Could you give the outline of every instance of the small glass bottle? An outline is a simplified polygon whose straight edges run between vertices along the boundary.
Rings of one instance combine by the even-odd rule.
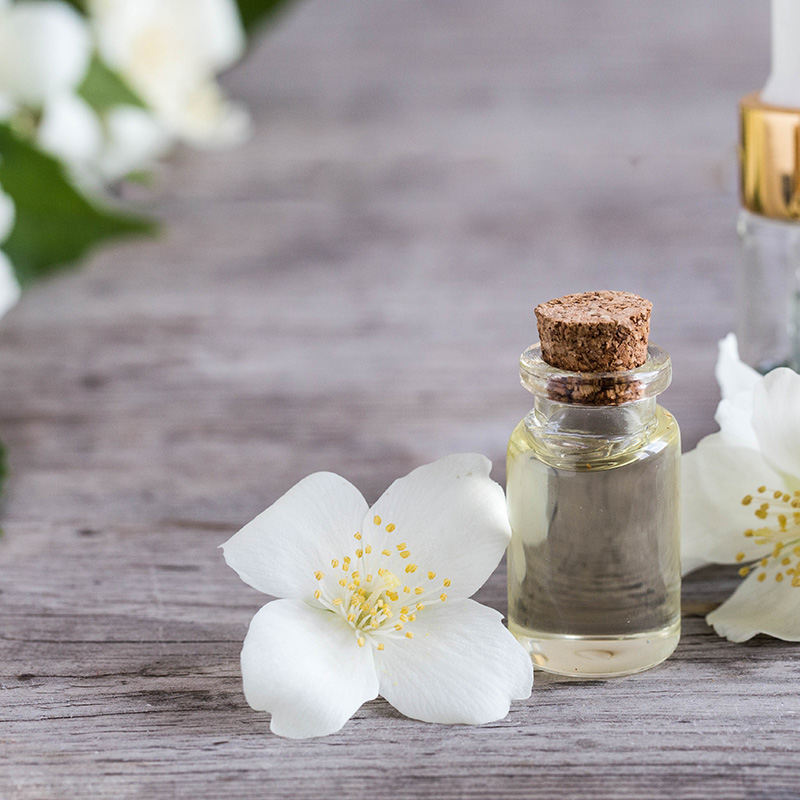
[[[521,382],[534,396],[534,407],[515,429],[509,441],[507,461],[507,499],[513,536],[508,556],[509,628],[530,653],[535,666],[554,673],[585,677],[608,677],[641,671],[662,662],[673,652],[680,638],[680,576],[679,497],[680,433],[675,419],[656,403],[656,396],[669,386],[672,370],[668,354],[655,345],[647,345],[645,362],[636,368],[602,372],[565,370],[544,361],[540,344],[525,350],[520,361]]]
[[[800,145],[800,110],[775,106],[764,102],[758,92],[744,97],[740,104],[741,209],[737,227],[740,243],[736,285],[736,331],[742,360],[764,373],[778,366],[788,366],[800,372]]]

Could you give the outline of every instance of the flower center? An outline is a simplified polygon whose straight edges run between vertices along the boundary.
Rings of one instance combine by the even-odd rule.
[[[321,570],[314,572],[320,587],[314,592],[314,599],[321,606],[341,616],[353,630],[359,646],[364,647],[367,642],[384,651],[386,639],[413,639],[416,614],[432,601],[446,602],[447,594],[442,590],[452,585],[449,579],[438,580],[435,572],[425,570],[411,560],[411,551],[404,541],[376,552],[370,543],[365,543],[361,531],[354,534],[356,542],[352,552],[330,562],[332,572],[326,573]],[[390,535],[396,531],[396,526],[391,522],[382,529]],[[382,526],[382,519],[376,515],[372,522],[378,529]]]
[[[800,587],[800,490],[790,494],[781,490],[769,491],[766,486],[760,486],[757,491],[758,496],[748,495],[742,499],[742,505],[748,506],[758,503],[754,515],[763,524],[756,528],[746,530],[743,536],[755,539],[755,543],[768,549],[761,559],[740,568],[739,573],[742,577],[760,569],[757,579],[762,582],[767,578],[766,568],[779,562],[781,568],[775,575],[775,581],[780,582],[789,578],[793,587]],[[742,562],[746,555],[741,551],[736,557],[737,562]]]

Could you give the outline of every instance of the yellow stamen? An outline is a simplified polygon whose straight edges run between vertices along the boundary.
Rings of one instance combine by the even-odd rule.
[[[315,599],[319,599],[321,596],[321,592],[319,589],[315,591],[314,594]]]
[[[342,598],[336,598],[332,601],[333,605],[338,606],[342,604],[343,600]]]
[[[445,579],[443,582],[443,586],[446,588],[451,586],[451,582],[450,579]]]
[[[387,533],[392,533],[396,528],[395,524],[391,523],[389,523],[386,527],[385,529]]]
[[[385,549],[381,551],[384,556],[391,556],[391,551],[387,549]]]
[[[443,593],[440,595],[440,599],[442,602],[446,601],[447,597],[447,594]]]
[[[377,646],[377,650],[382,651],[386,648],[385,647],[384,643],[379,643]]]
[[[375,515],[373,520],[374,524],[378,526],[381,524],[381,517],[377,515]]]
[[[414,592],[418,595],[422,594],[424,590],[423,587],[420,586],[415,588]]]
[[[742,577],[744,577],[748,575],[750,571],[750,567],[744,566],[746,567],[743,567],[738,570],[738,574]]]
[[[357,641],[359,647],[364,647],[365,643],[365,639],[363,637],[359,637]]]
[[[333,568],[337,568],[338,567],[340,562],[336,559],[334,559],[331,561],[331,565]]]
[[[428,579],[431,580],[435,579],[436,575],[436,573],[432,571],[429,571],[428,574]]]
[[[766,578],[766,573],[760,573],[758,576],[758,581],[763,582]]]
[[[745,558],[745,554],[743,552],[739,552],[736,556],[736,560],[737,562],[741,562]]]
[[[414,634],[413,633],[413,632],[408,631],[410,632],[406,632],[405,636],[410,639],[412,639]]]
[[[747,495],[741,501],[742,505],[746,506],[750,504],[751,503],[753,499],[752,495]]]
[[[784,577],[782,573],[777,573],[775,577],[776,582],[782,582]]]
[[[371,545],[366,545],[364,549],[364,552],[371,555],[372,549]]]
[[[404,550],[399,553],[400,557],[405,559],[409,557],[410,555],[410,551],[408,550]]]
[[[405,571],[407,573],[414,573],[417,569],[417,565],[412,563],[411,563],[406,566]]]

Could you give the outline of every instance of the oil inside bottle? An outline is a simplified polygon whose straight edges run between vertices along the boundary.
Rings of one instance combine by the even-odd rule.
[[[661,662],[674,651],[680,636],[679,487],[680,436],[675,419],[658,405],[643,426],[638,403],[614,408],[572,409],[564,405],[555,436],[532,414],[518,425],[509,441],[507,467],[507,496],[513,536],[508,558],[509,628],[529,651],[535,666],[551,672],[587,677],[604,677],[638,672]]]

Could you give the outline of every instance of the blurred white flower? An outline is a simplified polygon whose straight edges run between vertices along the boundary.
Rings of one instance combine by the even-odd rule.
[[[37,133],[37,143],[41,148],[60,159],[79,175],[91,171],[100,154],[103,143],[103,133],[99,119],[91,107],[84,100],[74,93],[65,93],[54,98],[45,105]]]
[[[231,103],[225,98],[216,82],[216,76],[237,61],[244,53],[245,37],[237,7],[233,0],[88,0],[87,6],[93,22],[101,55],[109,66],[119,72],[152,109],[169,134],[194,145],[211,147],[237,143],[249,133],[249,118],[244,109]]]
[[[108,181],[116,181],[135,171],[152,167],[157,159],[165,154],[170,144],[169,137],[156,118],[147,110],[123,104],[112,109],[104,117],[105,143],[99,158],[98,167],[101,176]]]
[[[0,317],[16,304],[21,294],[21,290],[11,263],[6,254],[0,250]],[[0,189],[0,247],[7,238],[13,228],[15,217],[15,208],[12,199]]]
[[[49,101],[63,94],[72,92],[82,81],[88,68],[92,49],[90,32],[84,18],[68,4],[54,0],[27,1],[12,3],[8,0],[0,0],[0,110],[5,109],[5,116],[18,105],[41,108]]]

